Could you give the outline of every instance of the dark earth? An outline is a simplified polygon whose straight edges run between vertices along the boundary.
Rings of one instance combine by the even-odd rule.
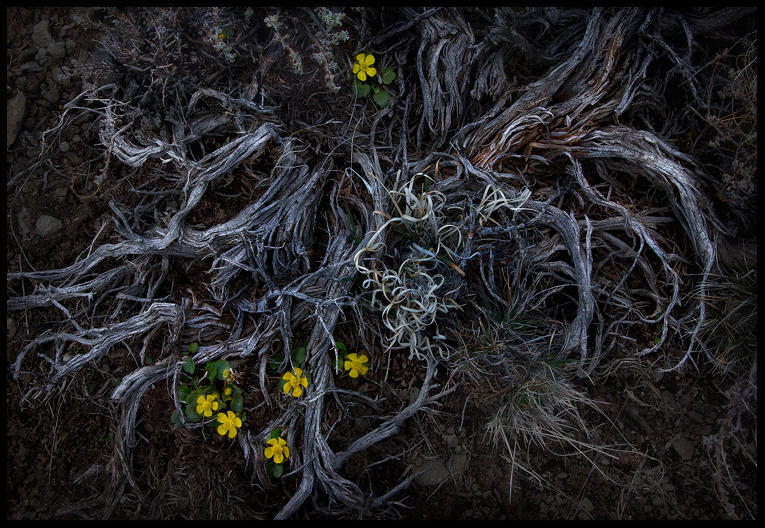
[[[396,504],[378,514],[380,518],[449,519],[730,519],[712,475],[719,471],[703,439],[720,431],[728,416],[726,392],[735,380],[703,367],[662,375],[651,359],[625,356],[577,387],[599,403],[600,414],[580,408],[582,420],[589,424],[592,443],[613,448],[614,457],[590,452],[591,462],[581,456],[560,457],[532,445],[527,456],[544,482],[529,478],[517,469],[511,477],[511,466],[489,439],[480,387],[460,386],[440,403],[438,416],[424,415],[410,421],[398,435],[373,448],[372,458],[415,447],[406,457],[416,470],[428,470],[395,498]],[[126,486],[115,510],[105,511],[95,498],[104,486],[118,415],[106,400],[121,373],[134,368],[118,348],[99,364],[82,369],[47,401],[22,401],[24,385],[6,374],[6,519],[151,518],[268,518],[278,511],[296,487],[289,481],[265,491],[252,483],[237,445],[211,435],[204,439],[173,429],[167,415],[171,405],[167,387],[155,386],[142,401],[137,428],[139,442],[132,457],[137,487]],[[57,170],[26,172],[9,187],[6,202],[6,270],[58,268],[72,263],[109,219],[108,192],[82,177],[81,165],[98,154],[98,139],[91,115],[84,113],[55,140]],[[23,112],[7,151],[7,181],[35,163],[42,131],[54,125],[63,106],[83,89],[78,67],[95,51],[97,34],[82,28],[69,8],[6,8],[6,87],[10,133],[12,112]],[[7,314],[7,364],[13,363],[20,348],[58,315],[38,309],[34,314],[20,311]],[[741,518],[757,517],[756,469],[732,449],[728,462],[744,499],[729,496]],[[382,490],[397,483],[407,467],[400,459],[380,464],[374,478]],[[397,397],[409,398],[402,365],[393,364],[389,381]],[[322,518],[322,513],[307,500],[297,518]],[[347,383],[379,383],[381,374],[370,373],[370,380]],[[427,438],[413,447],[411,438]],[[98,16],[97,9],[79,16]]]

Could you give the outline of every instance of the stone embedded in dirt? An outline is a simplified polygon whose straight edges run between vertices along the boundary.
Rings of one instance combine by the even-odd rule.
[[[65,42],[51,42],[47,48],[48,52],[52,58],[57,59],[64,57],[66,53]]]
[[[26,105],[26,98],[20,90],[15,96],[7,100],[7,148],[9,148],[15,141],[19,128],[19,126],[23,119]]]
[[[45,48],[52,42],[52,38],[50,34],[49,27],[49,19],[44,19],[39,22],[33,26],[31,36],[32,40],[37,46]]]
[[[424,462],[415,469],[419,474],[415,478],[415,482],[424,487],[434,486],[439,484],[448,478],[455,478],[466,471],[468,464],[468,458],[467,454],[461,453],[453,456],[449,459],[448,464],[439,458],[422,461]]]
[[[689,460],[693,457],[694,447],[693,443],[685,436],[681,434],[677,434],[671,442],[672,447],[679,456],[685,461]]]
[[[416,483],[424,487],[428,487],[437,485],[450,476],[449,471],[444,463],[441,459],[432,459],[430,460],[425,460],[417,469],[418,474],[415,478]]]
[[[39,236],[46,238],[55,234],[61,230],[63,226],[61,220],[51,216],[42,214],[37,220],[35,227],[35,233]]]

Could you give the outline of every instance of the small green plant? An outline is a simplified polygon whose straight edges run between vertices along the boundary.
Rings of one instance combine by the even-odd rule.
[[[264,451],[265,459],[273,459],[268,463],[267,470],[269,476],[276,478],[280,478],[283,473],[285,463],[289,457],[290,452],[285,440],[281,437],[282,429],[276,426],[272,431],[270,436],[266,442],[268,445]]]
[[[171,413],[171,421],[175,427],[183,426],[184,422],[197,423],[209,418],[207,423],[214,427],[218,421],[217,432],[222,436],[227,435],[233,439],[246,417],[243,408],[243,391],[236,383],[236,373],[227,360],[209,361],[200,371],[190,354],[183,357],[180,377],[181,381],[176,389],[178,397],[184,406],[182,420],[176,409]],[[189,345],[188,352],[193,355],[198,349],[198,345],[195,341]]]
[[[303,375],[303,370],[300,368],[306,360],[306,343],[302,342],[292,353],[292,364],[295,365],[292,372],[288,371],[284,373],[278,384],[279,390],[296,398],[301,396],[304,388],[308,387],[308,381],[307,377]],[[269,363],[274,369],[279,367],[275,360]],[[279,357],[279,362],[282,360]]]
[[[371,94],[375,103],[382,108],[386,107],[389,103],[392,96],[383,86],[391,83],[396,79],[396,74],[390,66],[385,66],[379,76],[374,65],[376,59],[372,53],[360,53],[356,55],[356,61],[353,66],[353,71],[354,75],[353,80],[355,95],[360,98],[366,97]]]

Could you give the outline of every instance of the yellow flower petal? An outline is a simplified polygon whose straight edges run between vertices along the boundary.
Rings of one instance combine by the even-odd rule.
[[[226,415],[222,413],[219,413],[217,417],[217,421],[223,423],[227,422],[226,421]]]
[[[358,55],[357,53],[356,60],[362,65],[365,59],[365,54],[361,53],[359,53]]]
[[[292,396],[297,397],[301,396],[302,392],[302,390],[299,385],[296,385],[292,393]]]
[[[229,438],[232,439],[236,436],[237,432],[236,428],[233,427],[229,429],[228,434]]]
[[[279,452],[274,455],[274,462],[278,464],[282,463],[284,460],[284,456]]]
[[[202,404],[206,401],[204,395],[201,395],[197,398],[196,403],[198,404]]]
[[[285,458],[288,458],[290,453],[289,449],[286,445],[282,448],[282,452]]]
[[[371,54],[367,54],[365,58],[364,59],[363,63],[368,66],[369,65],[373,64],[375,61],[375,57]]]
[[[370,77],[372,77],[376,75],[376,69],[373,67],[367,67],[366,72]]]
[[[363,355],[359,356],[359,361],[360,363],[364,363],[368,362],[369,358],[366,355],[362,354]]]
[[[366,81],[367,77],[365,72],[363,71],[359,71],[357,74],[358,79],[362,81]]]
[[[226,434],[228,429],[225,425],[222,424],[218,426],[216,430],[217,430],[218,434],[222,435],[222,436]]]
[[[241,418],[237,417],[234,420],[234,425],[239,428],[241,428],[242,424]]]

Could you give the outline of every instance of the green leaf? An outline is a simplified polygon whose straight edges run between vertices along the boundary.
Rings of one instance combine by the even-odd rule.
[[[298,365],[302,365],[306,358],[306,349],[305,345],[302,345],[293,352],[292,356],[293,362],[297,363]]]
[[[271,374],[277,374],[279,366],[283,360],[283,356],[279,355],[274,357],[267,360],[267,372]]]
[[[391,98],[391,94],[386,90],[382,89],[373,94],[373,99],[376,104],[382,108],[386,107],[389,103]]]
[[[189,374],[193,374],[195,370],[195,364],[192,358],[188,356],[187,355],[184,359],[183,364],[183,370]]]
[[[282,430],[282,428],[277,426],[272,431],[269,437],[269,439],[273,438],[277,438],[281,436]]]
[[[371,89],[370,85],[362,83],[358,78],[354,77],[354,89],[356,97],[360,98],[365,97],[369,95]]]
[[[381,74],[380,78],[383,83],[387,85],[394,81],[396,79],[396,75],[392,67],[389,66],[384,68]]]
[[[177,393],[180,399],[184,401],[185,401],[185,399],[189,394],[191,390],[189,386],[183,385],[179,385],[177,388]]]
[[[175,428],[180,427],[183,425],[179,416],[177,410],[173,410],[172,414],[171,415],[171,422]]]
[[[241,395],[238,395],[234,396],[231,402],[231,410],[237,413],[238,413],[242,412],[243,402],[243,398]]]
[[[339,352],[343,353],[344,355],[347,351],[347,346],[339,340],[335,340],[335,344]]]
[[[188,345],[188,350],[191,354],[195,354],[198,350],[199,346],[197,342],[192,342],[192,343]]]
[[[223,380],[223,373],[225,370],[230,368],[229,362],[225,360],[218,360],[206,363],[205,369],[210,373],[209,376],[210,380],[216,379]]]
[[[283,474],[283,464],[277,464],[270,462],[268,466],[268,473],[271,477],[278,478]]]
[[[194,405],[187,405],[184,413],[187,421],[194,423],[200,421],[200,417],[196,412]]]

